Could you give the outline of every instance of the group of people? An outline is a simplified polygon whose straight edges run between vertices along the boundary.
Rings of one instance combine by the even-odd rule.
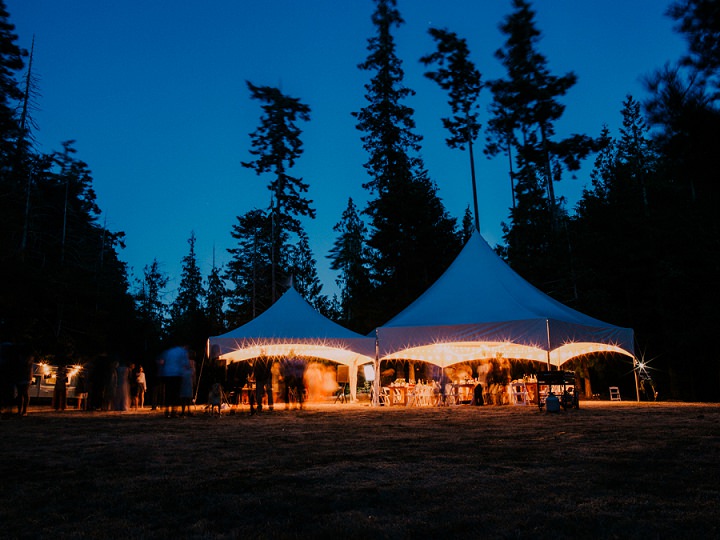
[[[228,383],[230,387],[230,394],[227,399],[238,405],[245,390],[251,415],[262,412],[265,407],[269,410],[273,410],[276,404],[276,399],[282,401],[286,408],[302,409],[306,394],[305,373],[307,365],[304,360],[294,357],[288,357],[281,360],[262,356],[246,362],[233,363],[233,368],[228,373]],[[209,395],[208,403],[212,403]]]
[[[64,411],[68,406],[68,400],[74,398],[78,409],[97,411],[125,411],[145,408],[149,382],[153,385],[152,408],[164,407],[168,416],[191,414],[191,405],[194,401],[195,377],[195,365],[194,354],[185,347],[172,347],[158,357],[155,376],[149,381],[143,366],[116,355],[101,355],[87,362],[82,366],[73,366],[70,357],[57,357],[49,379],[52,385],[51,406],[58,411]],[[33,366],[35,359],[26,347],[12,343],[1,343],[0,348],[0,413],[7,416],[17,403],[17,413],[22,416],[27,415],[29,400],[29,389],[34,379]],[[38,375],[38,383],[48,381],[48,372]]]
[[[143,367],[130,362],[129,364],[115,360],[106,367],[89,364],[78,370],[72,381],[74,385],[74,395],[77,409],[90,410],[119,411],[125,411],[144,407],[145,397],[147,390],[147,380]],[[60,365],[57,369],[52,404],[56,410],[65,410],[67,403],[67,395],[68,373],[66,365]]]
[[[68,400],[74,398],[78,409],[89,410],[122,411],[144,407],[148,383],[143,367],[132,363],[127,363],[111,357],[99,357],[83,366],[72,366],[70,358],[61,356],[56,359],[57,365],[50,372],[46,371],[34,373],[33,367],[35,359],[30,349],[22,344],[2,343],[0,347],[0,406],[3,414],[7,415],[17,405],[17,414],[22,417],[27,415],[30,398],[30,388],[34,380],[37,385],[49,380],[52,385],[51,406],[57,411],[64,411],[68,406]]]
[[[107,364],[100,363],[87,365],[79,372],[75,379],[75,396],[77,400],[77,407],[84,409],[110,411],[125,411],[144,407],[147,388],[147,378],[143,367],[132,362],[128,363],[114,358]]]
[[[58,411],[66,410],[69,398],[74,398],[78,409],[93,411],[125,411],[144,408],[147,400],[151,402],[152,409],[160,408],[167,417],[191,416],[196,394],[196,366],[194,353],[185,346],[177,346],[168,349],[157,357],[155,365],[156,370],[147,377],[143,366],[115,355],[103,355],[86,362],[82,367],[73,365],[69,358],[59,358],[53,372],[54,376],[51,406]],[[212,378],[207,402],[219,415],[224,401],[239,400],[243,392],[247,393],[251,415],[266,409],[273,410],[277,401],[283,401],[286,407],[302,408],[306,395],[305,380],[306,362],[301,359],[292,357],[283,359],[260,357],[251,361],[236,364],[230,380],[221,375]],[[4,406],[17,403],[18,414],[26,416],[29,399],[29,389],[33,380],[33,357],[14,345],[2,344],[2,354],[0,358],[0,400]],[[226,395],[222,384],[230,384],[230,395]]]
[[[144,408],[144,400],[147,389],[147,381],[143,366],[137,366],[133,363],[127,364],[118,363],[116,367],[117,379],[117,390],[114,397],[114,403],[113,410],[123,411],[131,409]]]

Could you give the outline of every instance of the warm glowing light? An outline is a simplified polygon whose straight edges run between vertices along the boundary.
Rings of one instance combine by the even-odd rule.
[[[71,365],[73,366],[69,366],[67,371],[68,379],[70,379],[76,375],[82,370],[82,366],[78,365]]]
[[[357,365],[373,362],[372,358],[352,351],[320,342],[314,343],[270,343],[266,341],[236,343],[236,350],[221,355],[220,357],[230,362],[238,362],[262,356],[277,357],[303,357],[328,359],[348,366]]]
[[[524,358],[541,361],[546,361],[547,353],[539,347],[533,347],[506,342],[452,342],[450,343],[439,343],[418,347],[411,347],[383,357],[382,360],[399,359],[413,359],[428,362],[443,367],[467,361],[496,358],[500,356],[507,358]]]
[[[632,357],[632,354],[616,345],[610,344],[594,343],[581,342],[577,343],[568,343],[550,352],[550,360],[552,365],[559,366],[575,357],[593,353],[617,353]]]
[[[499,357],[524,359],[542,362],[548,362],[548,353],[542,346],[531,346],[508,342],[462,342],[438,343],[417,347],[410,347],[383,357],[382,360],[403,359],[410,359],[427,362],[442,367],[468,361],[490,359]],[[551,364],[558,367],[575,357],[598,352],[612,352],[632,356],[625,350],[615,345],[598,343],[570,342],[549,352],[549,360]]]

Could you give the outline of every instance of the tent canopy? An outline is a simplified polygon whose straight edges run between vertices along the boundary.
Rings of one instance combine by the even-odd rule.
[[[518,275],[493,251],[476,231],[447,271],[417,300],[378,330],[381,359],[414,359],[445,366],[465,361],[498,357],[535,360],[559,366],[574,357],[595,352],[615,352],[633,357],[633,330],[608,324],[563,305],[537,289]]]
[[[242,361],[261,356],[296,356],[320,358],[350,366],[373,362],[375,355],[375,339],[366,337],[351,331],[329,320],[314,309],[292,286],[280,299],[261,315],[244,325],[219,336],[209,338],[210,349],[218,351],[220,357],[230,362]]]

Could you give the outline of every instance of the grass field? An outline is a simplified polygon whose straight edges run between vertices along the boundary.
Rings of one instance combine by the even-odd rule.
[[[309,405],[304,411],[275,411],[249,417],[247,411],[218,418],[198,412],[194,417],[166,418],[158,411],[107,413],[33,408],[27,417],[0,420],[0,479],[0,538],[642,538],[720,538],[720,405],[711,404],[582,402],[582,408],[550,415],[532,407],[373,408],[367,405]]]

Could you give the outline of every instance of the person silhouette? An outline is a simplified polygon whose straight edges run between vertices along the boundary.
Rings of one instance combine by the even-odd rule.
[[[167,350],[162,356],[163,364],[163,373],[165,384],[165,417],[176,417],[176,410],[180,403],[180,393],[184,369],[188,362],[188,353],[185,347],[181,346],[177,346]]]
[[[53,395],[53,406],[56,411],[63,411],[66,409],[67,401],[67,365],[61,364],[57,369]]]
[[[273,397],[271,363],[271,359],[264,357],[256,358],[253,371],[256,385],[256,393],[257,411],[261,412],[263,408],[263,397],[267,394],[267,402],[268,408],[271,412],[274,408]]]
[[[147,382],[146,375],[144,371],[142,366],[139,366],[136,375],[136,379],[137,391],[135,404],[137,408],[142,409],[144,408],[144,397],[147,390]]]

